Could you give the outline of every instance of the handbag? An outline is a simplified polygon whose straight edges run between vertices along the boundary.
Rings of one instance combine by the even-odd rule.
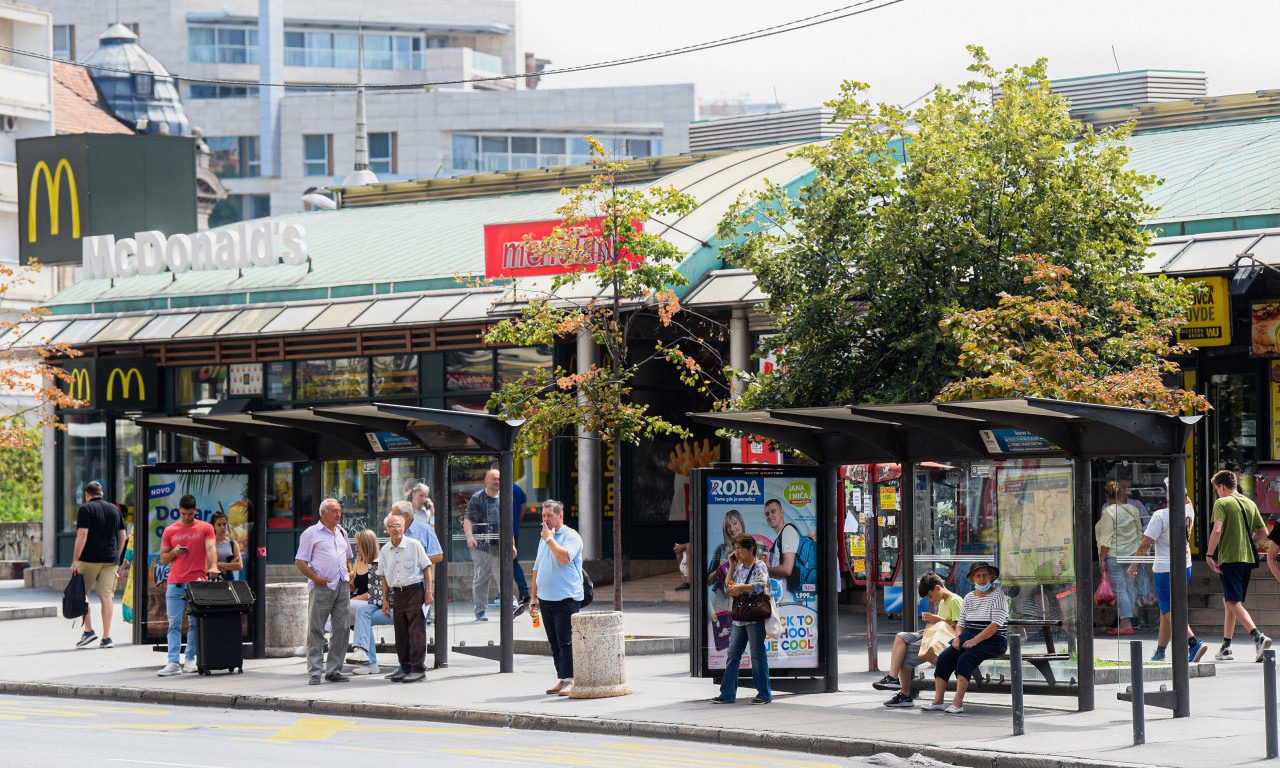
[[[1101,582],[1094,596],[1094,604],[1100,606],[1114,606],[1116,603],[1116,596],[1106,573],[1104,569],[1102,575]]]
[[[770,595],[766,592],[759,593],[753,592],[740,593],[734,597],[731,616],[734,621],[749,623],[763,621],[769,618],[772,614]],[[754,564],[751,573],[754,573]]]
[[[955,631],[950,624],[944,621],[938,621],[928,625],[923,632],[918,657],[932,664],[936,664],[938,655],[947,647],[956,636]]]

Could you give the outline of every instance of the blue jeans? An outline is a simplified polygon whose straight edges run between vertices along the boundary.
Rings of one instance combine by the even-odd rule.
[[[393,618],[384,616],[381,606],[370,604],[366,601],[353,601],[364,604],[358,606],[356,610],[356,619],[354,625],[354,646],[365,649],[368,655],[369,663],[376,664],[376,641],[371,628],[377,625],[392,625]],[[391,615],[394,616],[394,608]]]
[[[740,625],[734,625],[732,629],[725,670],[720,689],[720,697],[735,702],[738,687],[739,665],[744,650],[750,641],[750,656],[753,684],[756,689],[758,697],[767,701],[772,701],[765,644],[764,621]]]
[[[168,657],[168,662],[175,663],[179,662],[181,647],[181,626],[186,605],[184,596],[186,584],[167,584],[165,594],[168,623],[167,639]],[[186,660],[194,660],[197,652],[197,644],[196,623],[193,617],[188,623],[186,650]]]
[[[1116,596],[1117,618],[1121,620],[1128,619],[1134,616],[1135,590],[1134,580],[1128,576],[1127,570],[1128,566],[1119,563],[1109,554],[1103,561],[1103,567]]]

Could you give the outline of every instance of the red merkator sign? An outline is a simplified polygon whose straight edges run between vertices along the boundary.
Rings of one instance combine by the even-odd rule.
[[[551,236],[556,227],[563,225],[563,221],[557,220],[485,225],[485,274],[487,278],[508,278],[567,273],[582,268],[589,272],[612,260],[609,243],[601,236],[603,217],[597,217],[583,222],[583,232],[579,239],[579,246],[583,255],[583,263],[565,263],[558,254],[550,252],[540,253],[525,241],[526,235],[538,242]],[[631,258],[624,250],[623,258]],[[634,228],[641,229],[638,222]]]

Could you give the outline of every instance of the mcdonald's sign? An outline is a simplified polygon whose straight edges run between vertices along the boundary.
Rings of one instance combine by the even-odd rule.
[[[135,232],[154,231],[184,233],[196,230],[195,144],[191,137],[78,134],[17,140],[19,215],[19,258],[21,264],[81,264],[84,241],[93,236],[131,237]]]
[[[154,360],[145,358],[82,358],[66,362],[63,367],[71,378],[64,385],[69,396],[87,403],[74,411],[104,410],[114,411],[151,410],[157,401],[157,372]]]

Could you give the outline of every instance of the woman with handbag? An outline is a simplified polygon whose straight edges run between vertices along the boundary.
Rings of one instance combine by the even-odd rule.
[[[1142,529],[1139,511],[1130,504],[1118,501],[1118,484],[1115,480],[1106,482],[1103,491],[1107,502],[1095,527],[1095,536],[1102,568],[1114,592],[1116,599],[1118,626],[1107,631],[1112,635],[1133,635],[1132,619],[1135,614],[1135,596],[1134,579],[1128,575],[1125,564],[1120,562],[1121,557],[1127,562],[1135,554],[1142,537]]]
[[[770,590],[767,568],[756,556],[758,543],[751,535],[743,533],[733,537],[733,550],[728,557],[730,568],[724,579],[724,590],[733,600],[732,627],[725,669],[719,695],[710,700],[715,703],[730,704],[735,702],[739,679],[738,671],[742,655],[749,641],[753,685],[757,692],[752,704],[768,704],[772,701],[765,644],[765,622],[771,615]]]

